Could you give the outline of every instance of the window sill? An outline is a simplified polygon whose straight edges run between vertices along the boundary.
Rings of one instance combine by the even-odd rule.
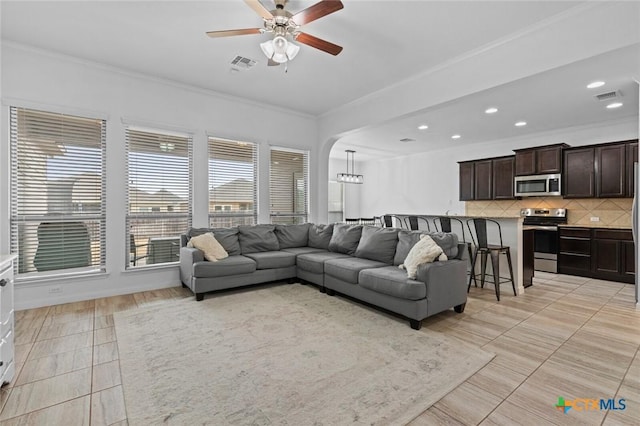
[[[100,270],[96,271],[84,271],[63,273],[52,275],[44,275],[40,276],[36,275],[19,277],[17,275],[14,281],[16,286],[26,285],[31,286],[40,286],[47,285],[61,281],[68,282],[69,280],[82,279],[98,279],[102,280],[108,277],[110,274],[104,270]]]
[[[172,263],[154,264],[150,265],[138,266],[126,268],[121,272],[125,273],[130,273],[145,272],[157,270],[170,269],[175,268],[180,266],[179,262],[170,262]]]

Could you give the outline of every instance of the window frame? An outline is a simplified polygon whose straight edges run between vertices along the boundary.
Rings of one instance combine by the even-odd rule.
[[[282,223],[308,223],[310,194],[309,195],[310,181],[310,152],[309,150],[275,146],[270,146],[269,161],[269,216],[271,224]],[[274,163],[273,156],[274,152],[286,153],[302,155],[302,173],[304,189],[304,213],[295,212],[295,207],[292,205],[295,204],[295,181],[291,188],[294,192],[291,197],[292,207],[291,212],[285,211],[274,211],[273,207],[274,201]],[[291,217],[291,222],[285,220]]]

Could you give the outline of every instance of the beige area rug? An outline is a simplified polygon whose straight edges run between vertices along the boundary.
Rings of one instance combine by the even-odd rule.
[[[191,299],[168,305],[114,314],[126,407],[129,425],[171,424],[176,425],[291,425],[406,424],[489,362],[494,355],[429,329],[412,330],[407,322],[341,298],[326,296],[313,287],[295,284],[257,288],[210,296],[200,303]]]

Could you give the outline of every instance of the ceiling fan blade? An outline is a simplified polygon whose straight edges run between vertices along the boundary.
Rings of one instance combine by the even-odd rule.
[[[342,47],[311,35],[303,32],[300,32],[296,38],[298,42],[305,44],[333,55],[338,55],[343,49]]]
[[[246,29],[229,30],[215,31],[210,31],[206,33],[209,37],[215,38],[220,37],[236,36],[241,35],[258,34],[262,33],[261,29],[257,28],[250,28]]]
[[[267,65],[270,66],[278,66],[281,64],[277,62],[272,60],[273,59],[268,59],[268,61]]]
[[[259,15],[263,18],[266,19],[273,19],[273,16],[270,11],[265,8],[258,0],[244,0],[246,4],[250,7]]]
[[[344,8],[343,3],[339,0],[323,0],[293,15],[291,19],[298,25],[303,25],[323,17]]]

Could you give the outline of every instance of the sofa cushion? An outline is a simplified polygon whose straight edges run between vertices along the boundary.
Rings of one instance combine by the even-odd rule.
[[[293,225],[275,225],[275,233],[278,240],[280,249],[288,248],[303,247],[308,246],[309,230],[310,224],[306,223],[307,224]]]
[[[428,234],[443,250],[447,257],[452,259],[457,257],[458,253],[458,236],[454,233],[449,233],[433,232],[429,233],[421,231],[411,231],[401,230],[398,234],[398,242],[393,264],[397,266],[404,263],[406,257],[411,249],[419,240],[422,234]]]
[[[270,251],[275,251],[279,250],[279,243],[274,231],[275,229],[275,225],[242,225],[238,227],[239,231],[239,241],[242,254]]]
[[[231,228],[190,228],[187,232],[187,238],[189,239],[195,236],[203,234],[208,232],[212,232],[217,241],[220,243],[230,256],[240,255],[241,253],[238,236],[238,227],[233,227]]]
[[[402,265],[399,265],[405,269],[406,269],[408,278],[415,279],[416,277],[418,266],[425,263],[431,263],[437,259],[441,261],[445,261],[448,260],[441,247],[427,234],[420,235],[420,240],[413,246]]]
[[[362,226],[360,225],[334,224],[333,234],[329,243],[329,251],[353,255],[357,249],[360,239],[362,230]]]
[[[345,258],[329,260],[325,261],[324,270],[325,274],[327,274],[346,282],[356,284],[358,283],[358,276],[360,271],[364,269],[375,268],[389,266],[388,264],[367,259],[349,257]]]
[[[255,261],[244,256],[236,255],[238,256],[230,256],[224,259],[214,262],[205,261],[193,263],[193,277],[220,277],[244,274],[253,273],[256,269],[256,263]]]
[[[362,270],[359,275],[359,285],[363,287],[376,292],[403,299],[412,300],[424,299],[426,296],[426,284],[422,282],[407,278],[406,272],[394,266],[388,266],[386,267]]]
[[[293,248],[286,248],[281,250],[283,251],[295,254],[297,256],[310,253],[327,252],[325,251],[327,250],[310,247],[297,247]]]
[[[345,254],[324,251],[322,252],[312,253],[299,255],[297,258],[297,267],[306,271],[318,274],[324,273],[325,269],[325,262],[332,259],[349,258],[349,256]]]
[[[333,232],[334,224],[322,225],[312,224],[309,228],[308,245],[309,247],[323,249],[328,250],[329,243],[331,239]]]
[[[266,252],[249,253],[243,256],[253,259],[256,263],[256,269],[260,270],[263,269],[271,269],[282,268],[296,265],[296,255],[294,254],[282,251],[270,251]]]
[[[228,257],[228,254],[220,243],[215,238],[212,232],[209,232],[193,237],[189,240],[187,247],[196,248],[202,251],[205,259],[209,261],[217,261]]]
[[[372,226],[363,226],[359,243],[355,252],[356,257],[383,262],[390,265],[393,264],[398,238],[398,229],[394,228],[384,228]]]

